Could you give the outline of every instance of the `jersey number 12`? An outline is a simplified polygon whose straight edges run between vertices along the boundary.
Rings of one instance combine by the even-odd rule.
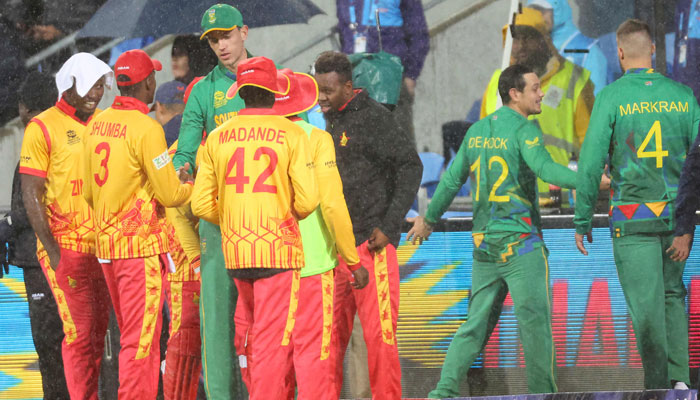
[[[496,163],[501,165],[501,174],[491,189],[488,200],[494,202],[506,202],[510,201],[510,196],[506,195],[497,195],[496,192],[508,176],[509,169],[507,164],[503,158],[499,156],[492,156],[489,160],[488,164],[489,172],[492,168],[492,164]],[[470,171],[473,172],[476,180],[476,188],[473,199],[474,202],[479,201],[480,189],[480,161],[481,155],[476,160],[470,167]]]

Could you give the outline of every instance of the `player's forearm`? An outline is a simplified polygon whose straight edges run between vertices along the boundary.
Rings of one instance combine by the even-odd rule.
[[[58,251],[59,247],[50,229],[45,206],[42,201],[45,189],[44,185],[45,179],[29,175],[23,175],[21,176],[23,202],[31,225],[37,236],[45,248]]]
[[[396,184],[391,201],[379,227],[384,232],[393,232],[398,230],[406,214],[410,209],[414,201],[416,195],[420,187],[423,166],[415,150],[411,146],[411,150],[404,153],[403,162],[399,163],[394,167],[396,172],[394,180]]]
[[[166,208],[166,217],[171,224],[174,226],[175,232],[183,250],[187,256],[188,260],[193,260],[200,255],[200,239],[196,229],[196,224],[186,215],[191,213],[191,207],[187,204],[178,208]]]
[[[192,173],[196,164],[196,157],[198,149],[202,141],[202,135],[205,128],[202,116],[204,112],[197,107],[198,103],[195,104],[195,100],[192,96],[183,114],[183,118],[178,140],[178,147],[172,161],[176,169],[185,165],[185,163],[190,163]]]
[[[426,212],[425,218],[429,223],[434,224],[439,221],[441,217],[450,205],[461,188],[465,183],[469,175],[469,163],[466,156],[466,147],[463,143],[454,159],[455,160],[445,172],[442,176]]]
[[[320,204],[324,220],[331,236],[335,242],[338,252],[348,265],[354,265],[360,262],[356,247],[352,224],[342,190],[342,184],[339,175],[337,181],[332,180],[323,180],[324,184],[319,187],[320,193]]]
[[[188,202],[192,193],[193,187],[193,183],[187,182],[189,183],[180,184],[173,190],[168,193],[163,193],[159,196],[159,200],[161,204],[165,207],[177,207],[182,205]]]
[[[573,171],[557,163],[550,159],[550,160],[540,165],[540,169],[537,174],[537,176],[547,183],[550,183],[560,187],[571,189],[575,189],[576,181],[576,172]]]
[[[219,219],[218,204],[215,198],[208,195],[204,195],[194,196],[193,194],[191,203],[193,215],[199,218],[216,225],[219,225]]]
[[[574,224],[576,228],[576,232],[580,234],[585,234],[591,230],[592,226],[592,219],[595,205],[598,196],[600,181],[600,177],[602,173],[602,167],[600,168],[580,169],[577,175],[576,186],[577,191],[576,196],[576,202]]]

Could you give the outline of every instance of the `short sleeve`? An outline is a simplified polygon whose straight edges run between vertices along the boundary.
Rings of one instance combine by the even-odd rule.
[[[26,127],[20,155],[20,173],[45,178],[48,172],[51,147],[51,138],[48,130],[43,122],[37,119],[33,119]]]

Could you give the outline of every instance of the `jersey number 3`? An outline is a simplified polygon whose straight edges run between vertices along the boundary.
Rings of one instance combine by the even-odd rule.
[[[245,161],[245,147],[237,147],[232,156],[228,162],[225,181],[226,185],[235,185],[236,189],[236,193],[243,193],[245,185],[250,182],[250,177],[245,174],[244,159]],[[253,186],[253,193],[277,193],[276,186],[263,183],[274,173],[278,162],[278,158],[277,154],[272,148],[266,147],[258,147],[254,155],[254,161],[259,161],[263,155],[267,156],[269,162],[266,168],[260,173]],[[235,168],[235,173],[232,177],[231,173]]]
[[[669,154],[667,150],[663,150],[662,143],[662,133],[660,121],[656,120],[647,134],[641,145],[637,151],[637,158],[656,158],[656,168],[663,168],[663,158]],[[654,151],[646,151],[646,149],[653,136],[656,150]]]
[[[96,183],[100,187],[104,185],[107,180],[109,172],[107,166],[108,161],[110,156],[110,145],[106,142],[100,142],[96,147],[94,153],[99,155],[104,152],[105,153],[104,157],[100,163],[101,170],[93,175]]]

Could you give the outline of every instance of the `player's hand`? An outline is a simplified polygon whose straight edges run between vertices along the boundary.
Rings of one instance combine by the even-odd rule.
[[[599,186],[599,190],[603,191],[610,190],[611,180],[604,172],[601,177],[601,180]]]
[[[422,244],[423,240],[427,240],[432,233],[433,229],[430,225],[426,223],[424,217],[418,216],[413,218],[409,218],[405,219],[410,223],[413,223],[413,227],[408,231],[406,238],[407,241],[411,241],[411,243],[415,245],[417,240],[419,245]]]
[[[358,269],[352,272],[354,279],[351,283],[351,286],[355,289],[362,289],[368,284],[369,280],[369,274],[366,268],[361,265]]]
[[[578,249],[582,254],[587,256],[588,255],[588,251],[586,249],[584,245],[583,239],[584,235],[576,233],[575,232],[575,237],[576,245]],[[585,235],[587,239],[588,243],[592,243],[593,241],[591,230],[585,234]]]
[[[182,185],[188,182],[194,182],[193,176],[187,172],[190,168],[190,166],[189,162],[188,162],[178,169],[178,177]]]
[[[671,246],[665,251],[670,257],[673,261],[680,262],[684,261],[688,258],[690,250],[692,247],[693,236],[690,234],[685,234],[681,236],[675,236]]]
[[[374,252],[380,251],[390,243],[390,239],[378,228],[374,228],[368,240],[368,247],[367,245],[369,251]]]

